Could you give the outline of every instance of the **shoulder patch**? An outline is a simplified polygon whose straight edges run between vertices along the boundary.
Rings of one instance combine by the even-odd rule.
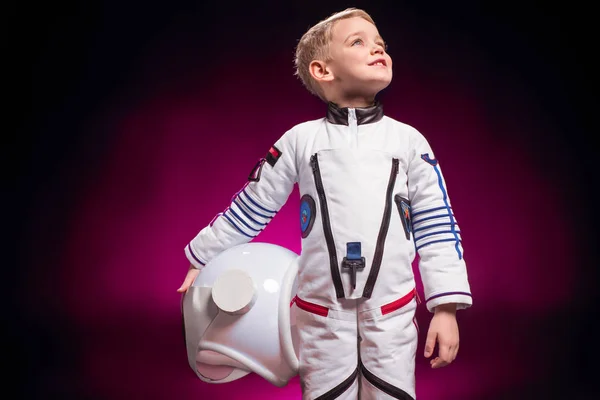
[[[282,152],[276,147],[272,146],[269,150],[265,158],[266,158],[267,163],[273,167],[277,162],[281,156]]]
[[[429,153],[424,153],[426,154],[421,154],[421,158],[428,163],[433,166],[435,166],[438,164],[438,160],[434,158],[435,159],[430,158]]]

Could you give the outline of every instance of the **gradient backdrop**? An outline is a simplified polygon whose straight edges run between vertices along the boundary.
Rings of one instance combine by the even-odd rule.
[[[363,7],[375,20],[394,60],[394,81],[380,96],[387,115],[417,127],[430,141],[445,174],[452,203],[460,225],[475,305],[459,315],[462,348],[454,365],[433,371],[421,354],[430,316],[422,305],[417,316],[422,329],[417,361],[418,400],[499,399],[588,399],[593,391],[591,370],[598,360],[597,330],[592,313],[597,297],[595,215],[589,214],[595,201],[591,139],[583,113],[592,110],[586,78],[591,77],[586,9],[534,8],[530,2],[459,2],[354,1],[218,2],[206,5],[199,1],[107,1],[44,5],[20,10],[14,60],[20,60],[33,96],[16,115],[21,129],[10,135],[8,188],[16,194],[5,213],[16,226],[10,242],[18,269],[8,292],[17,300],[7,328],[19,357],[13,368],[25,379],[17,388],[26,398],[101,399],[301,399],[298,379],[279,389],[254,374],[225,385],[209,385],[197,379],[187,364],[181,331],[180,297],[176,292],[189,267],[182,248],[214,215],[225,208],[256,162],[283,132],[299,122],[324,116],[325,105],[307,92],[293,75],[294,43],[310,25],[347,6]],[[257,240],[300,250],[298,190]]]

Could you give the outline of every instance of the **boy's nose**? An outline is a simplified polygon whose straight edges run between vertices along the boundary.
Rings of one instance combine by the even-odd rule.
[[[371,53],[374,54],[378,54],[376,53],[383,54],[384,50],[384,49],[381,45],[377,44],[375,44],[371,49]]]

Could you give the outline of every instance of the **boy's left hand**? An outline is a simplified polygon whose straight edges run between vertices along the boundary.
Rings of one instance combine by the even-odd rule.
[[[434,315],[431,320],[425,345],[424,355],[427,359],[432,356],[437,340],[438,346],[438,356],[431,360],[430,363],[432,368],[438,368],[443,367],[451,363],[456,357],[459,347],[459,331],[456,316],[456,304],[444,304],[436,307]]]

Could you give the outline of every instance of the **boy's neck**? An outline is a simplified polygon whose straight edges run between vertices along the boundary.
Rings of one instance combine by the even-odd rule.
[[[362,97],[346,98],[334,99],[328,100],[336,104],[340,108],[361,108],[370,107],[375,104],[375,100],[374,96],[372,97]]]

